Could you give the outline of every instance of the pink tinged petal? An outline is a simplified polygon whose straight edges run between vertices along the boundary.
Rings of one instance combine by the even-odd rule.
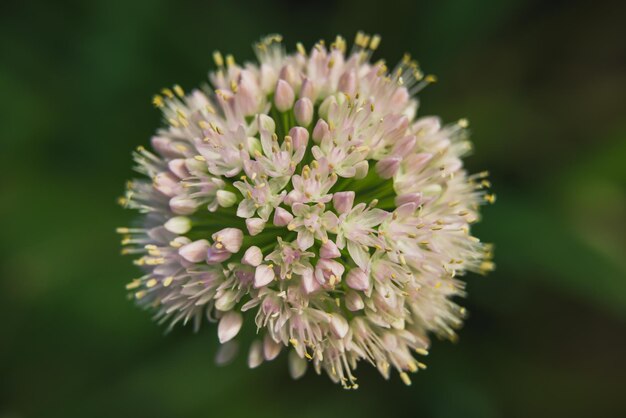
[[[397,109],[398,108],[404,107],[407,103],[409,99],[410,95],[405,87],[399,87],[394,93],[392,96],[391,101],[392,105]]]
[[[412,152],[416,144],[417,139],[415,135],[406,136],[396,143],[393,148],[393,153],[400,156],[404,156]]]
[[[301,87],[299,95],[302,98],[306,97],[307,98],[313,102],[316,98],[316,95],[314,83],[310,80],[309,79],[305,79],[302,84]]]
[[[370,281],[369,276],[365,271],[360,268],[352,268],[348,273],[346,279],[346,284],[351,288],[357,290],[364,291],[369,289],[370,285]]]
[[[307,362],[303,358],[299,357],[295,350],[291,350],[289,354],[288,363],[290,376],[294,379],[298,379],[302,377],[306,372],[307,366]]]
[[[231,254],[230,252],[224,249],[217,249],[212,247],[208,249],[206,256],[206,260],[207,264],[217,264],[225,261],[230,258]]]
[[[310,294],[320,290],[321,287],[319,282],[315,279],[312,268],[307,268],[302,274],[302,285],[304,290],[306,294]]]
[[[158,174],[154,177],[153,184],[156,189],[163,194],[169,197],[172,197],[176,195],[181,187],[179,183],[179,179],[170,172],[163,172]]]
[[[416,154],[408,155],[404,162],[408,170],[413,171],[419,171],[433,158],[433,154],[427,153],[420,153]]]
[[[243,321],[243,317],[240,312],[230,311],[225,313],[220,320],[218,327],[218,336],[220,343],[224,343],[233,339],[239,332],[241,328]]]
[[[250,235],[254,236],[257,235],[262,232],[265,227],[266,223],[265,221],[259,218],[249,218],[245,221],[247,229]]]
[[[356,89],[357,85],[356,75],[354,70],[349,70],[340,77],[338,86],[338,90],[347,94],[350,96],[354,96]]]
[[[290,85],[296,85],[297,83],[297,74],[292,65],[287,64],[282,67],[279,73],[279,78],[285,81]]]
[[[313,113],[313,105],[311,101],[307,98],[302,98],[297,100],[294,107],[294,113],[296,121],[298,124],[304,127],[308,127],[312,121]]]
[[[225,228],[217,232],[212,235],[213,240],[216,241],[216,246],[219,250],[220,243],[229,253],[237,253],[240,249],[242,244],[243,238],[243,233],[240,229],[234,228]]]
[[[171,218],[164,224],[164,228],[170,232],[174,233],[179,235],[187,233],[191,228],[191,223],[190,219],[184,216],[178,216]]]
[[[183,246],[178,251],[179,255],[189,262],[196,263],[203,261],[207,258],[207,251],[210,247],[209,241],[203,239],[202,240],[198,240]]]
[[[291,136],[293,142],[293,146],[295,150],[306,148],[309,138],[309,134],[308,130],[299,126],[291,128],[289,132],[289,136]]]
[[[397,208],[394,212],[397,216],[401,218],[401,219],[407,216],[409,216],[415,213],[418,207],[418,205],[414,202],[409,202],[404,204]]]
[[[285,112],[290,109],[293,105],[295,98],[295,94],[292,87],[285,80],[279,79],[277,83],[276,88],[274,99],[275,104],[277,109],[281,112]]]
[[[341,256],[341,254],[339,250],[334,242],[330,240],[327,240],[326,242],[322,244],[320,250],[319,254],[321,258],[325,258],[329,259],[336,258]]]
[[[368,266],[369,262],[369,253],[364,246],[360,244],[353,241],[347,241],[347,248],[350,255],[353,260],[361,269],[366,270]]]
[[[355,165],[354,168],[355,172],[354,175],[355,179],[361,179],[367,176],[369,169],[369,165],[367,161],[361,161]]]
[[[323,119],[319,119],[316,124],[313,131],[312,136],[314,142],[319,143],[321,142],[323,138],[329,135],[330,131],[329,126]]]
[[[263,360],[263,345],[260,340],[256,340],[251,344],[250,351],[248,357],[248,364],[249,368],[253,369],[257,367],[262,364]]]
[[[278,206],[275,210],[273,221],[274,225],[279,226],[285,226],[289,224],[293,219],[294,218],[292,214],[283,208],[279,207]]]
[[[439,118],[432,116],[427,116],[429,117],[424,117],[418,120],[412,127],[412,128],[416,133],[424,135],[428,135],[433,134],[437,132],[441,129],[441,122]]]
[[[298,232],[297,241],[298,246],[302,251],[306,250],[312,246],[314,242],[314,234],[308,230],[305,229]]]
[[[346,319],[340,314],[335,313],[331,315],[330,323],[330,327],[333,333],[339,338],[345,337],[349,329],[349,325]]]
[[[219,190],[216,194],[217,201],[220,206],[225,208],[233,206],[237,201],[237,195],[229,191],[223,190]]]
[[[351,210],[354,201],[355,195],[355,191],[348,191],[346,192],[338,192],[333,195],[333,204],[335,209],[340,213],[346,213]]]
[[[220,366],[226,365],[233,361],[237,354],[239,345],[237,341],[232,340],[227,342],[219,347],[215,358],[215,363]]]
[[[175,196],[170,199],[169,204],[170,207],[173,212],[180,215],[187,215],[191,214],[195,212],[198,206],[197,202],[192,199],[188,198],[184,196]]]
[[[422,194],[420,193],[406,193],[408,194],[403,194],[398,196],[395,198],[395,202],[396,206],[401,206],[407,203],[413,203],[419,206],[422,202]]]
[[[386,179],[392,178],[395,175],[399,168],[402,161],[402,157],[385,157],[376,163],[376,171],[381,178]]]
[[[349,310],[353,312],[358,311],[364,308],[364,303],[360,295],[356,292],[352,290],[348,290],[350,291],[346,292],[345,301],[346,306]]]
[[[264,338],[263,345],[263,353],[265,360],[270,361],[276,358],[279,354],[283,346],[279,343],[275,342],[269,334],[266,334]]]
[[[189,178],[190,174],[186,167],[186,163],[185,159],[179,158],[177,159],[173,159],[168,162],[168,167],[172,173],[173,173],[180,179]]]
[[[155,136],[151,138],[151,147],[159,154],[164,157],[168,157],[172,158],[181,156],[179,152],[176,151],[174,147],[172,147],[172,143],[171,139],[163,137]]]
[[[242,259],[242,263],[248,265],[255,267],[259,266],[263,259],[263,255],[259,247],[255,246],[251,246],[246,250]]]
[[[255,273],[254,282],[254,288],[260,288],[265,286],[273,281],[275,277],[275,273],[273,267],[274,266],[263,265],[259,265],[256,269]]]

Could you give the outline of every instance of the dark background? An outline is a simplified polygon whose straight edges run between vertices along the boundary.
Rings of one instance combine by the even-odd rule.
[[[0,7],[0,197],[0,417],[320,417],[351,416],[490,417],[626,417],[626,10],[624,2],[463,0],[421,2],[315,1],[293,4],[286,1],[184,1],[6,1]],[[167,335],[125,297],[124,284],[138,273],[128,258],[121,257],[115,227],[126,225],[135,214],[114,204],[131,172],[131,149],[146,142],[161,120],[150,104],[151,94],[176,82],[188,89],[205,81],[214,48],[234,53],[239,62],[254,58],[250,45],[263,34],[281,32],[291,50],[299,40],[308,46],[339,33],[351,40],[358,29],[382,34],[383,42],[376,56],[393,63],[407,50],[441,81],[422,92],[420,114],[438,114],[446,121],[469,118],[476,151],[466,162],[471,171],[490,170],[499,201],[484,209],[484,221],[475,228],[482,240],[495,242],[497,270],[486,277],[468,275],[470,317],[458,344],[435,341],[427,371],[415,375],[413,386],[405,388],[396,376],[388,383],[365,365],[359,368],[360,390],[350,393],[311,373],[295,384],[288,376],[285,357],[250,372],[242,355],[232,365],[220,368],[213,364],[217,343],[215,327],[205,327],[196,336],[188,327]]]

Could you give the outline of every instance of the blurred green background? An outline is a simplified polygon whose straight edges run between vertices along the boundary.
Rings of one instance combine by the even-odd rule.
[[[315,1],[295,3],[276,1],[74,1],[3,2],[0,8],[0,165],[1,274],[0,291],[0,417],[273,417],[398,416],[447,417],[626,417],[626,39],[624,2],[462,0],[421,2]],[[308,45],[339,33],[351,40],[358,29],[382,34],[383,42],[376,56],[393,63],[407,50],[429,71],[438,75],[440,82],[421,93],[421,114],[439,114],[447,121],[469,117],[476,151],[466,162],[471,171],[490,169],[498,202],[484,209],[484,221],[475,228],[482,240],[495,242],[497,270],[486,277],[468,275],[470,316],[457,344],[435,341],[427,370],[414,377],[412,387],[405,387],[396,376],[387,383],[366,365],[359,368],[360,390],[348,392],[311,373],[295,384],[288,377],[285,357],[250,372],[241,354],[232,365],[219,368],[213,364],[217,343],[215,328],[206,326],[197,336],[187,327],[167,335],[126,298],[124,284],[138,273],[128,258],[121,257],[115,226],[126,225],[135,214],[114,204],[131,172],[131,149],[146,142],[161,120],[150,104],[151,95],[163,86],[179,83],[188,89],[206,80],[213,49],[234,53],[239,61],[253,59],[251,44],[263,34],[280,32],[291,49],[298,40]]]

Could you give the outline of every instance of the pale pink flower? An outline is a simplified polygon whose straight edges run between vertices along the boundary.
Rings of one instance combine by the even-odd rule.
[[[470,234],[470,225],[479,219],[478,206],[495,200],[485,173],[467,175],[461,159],[469,149],[465,119],[445,126],[437,117],[416,118],[418,92],[436,79],[425,75],[407,55],[391,72],[382,61],[370,61],[381,37],[359,33],[350,52],[343,38],[288,54],[279,35],[269,35],[255,46],[258,63],[238,64],[231,55],[214,54],[216,68],[209,77],[213,90],[184,91],[180,86],[163,89],[153,100],[167,124],[151,138],[151,150],[140,146],[132,156],[142,177],[129,183],[120,203],[141,213],[142,219],[133,227],[121,228],[123,253],[133,255],[142,273],[126,287],[137,304],[154,312],[157,321],[174,325],[191,323],[197,331],[203,321],[218,322],[217,333],[221,346],[215,357],[219,364],[230,362],[237,353],[244,316],[253,317],[257,334],[247,354],[248,366],[253,369],[287,351],[289,370],[294,379],[303,376],[309,367],[347,388],[357,388],[354,372],[360,360],[372,364],[387,379],[394,370],[403,382],[410,385],[410,374],[427,367],[415,357],[427,355],[430,335],[454,339],[466,313],[454,300],[466,294],[460,276],[469,271],[484,273],[493,269],[491,248]]]

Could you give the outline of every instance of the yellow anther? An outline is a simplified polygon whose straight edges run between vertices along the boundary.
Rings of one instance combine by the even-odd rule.
[[[380,43],[381,39],[380,35],[376,34],[373,36],[372,37],[369,46],[370,49],[372,50],[376,50],[378,47]]]
[[[437,78],[435,75],[429,74],[431,75],[427,75],[424,80],[428,83],[433,83],[437,82],[438,79]]]
[[[484,273],[491,271],[493,271],[495,268],[495,264],[491,261],[483,261],[480,266],[480,271]]]
[[[412,382],[411,381],[407,373],[403,372],[401,374],[400,372],[400,377],[404,384],[408,386],[410,386]]]
[[[178,96],[181,98],[183,98],[185,94],[184,91],[180,85],[177,84],[173,86],[173,89],[177,96]]]
[[[164,106],[163,96],[157,94],[153,96],[152,103],[155,107],[160,108]]]
[[[126,285],[125,288],[128,290],[136,289],[137,288],[141,285],[141,281],[139,279],[135,279]]]
[[[157,280],[153,278],[146,282],[146,286],[149,288],[150,288],[154,287],[157,283]]]
[[[226,57],[226,65],[229,67],[231,67],[235,65],[235,60],[233,55],[232,54],[228,54]]]
[[[165,278],[162,283],[164,288],[170,286],[174,278],[173,276],[169,276]]]
[[[306,51],[302,43],[298,42],[296,45],[297,50],[301,55],[306,56]]]
[[[163,88],[161,91],[161,93],[170,99],[174,98],[174,93],[168,88]]]
[[[218,67],[222,67],[224,64],[223,56],[222,55],[219,51],[215,51],[213,54],[213,59],[215,63]]]

